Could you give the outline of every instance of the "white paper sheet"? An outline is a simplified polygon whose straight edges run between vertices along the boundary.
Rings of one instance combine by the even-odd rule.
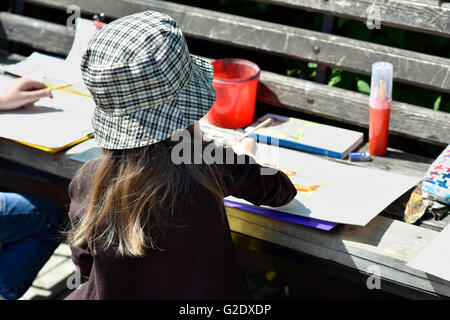
[[[66,61],[72,64],[80,64],[83,55],[87,47],[89,42],[95,34],[99,30],[92,20],[85,19],[81,18],[77,18],[75,27],[76,31],[73,44],[71,49],[66,59]],[[103,27],[107,25],[103,24]]]
[[[278,168],[294,171],[297,175],[290,177],[292,182],[302,186],[305,191],[299,192],[296,198],[287,205],[275,208],[281,211],[302,216],[340,223],[364,226],[400,196],[419,182],[420,177],[411,177],[379,170],[365,168],[339,163],[302,152],[258,143],[256,155],[260,163],[276,164]],[[231,197],[226,199],[249,204],[247,201]]]
[[[447,226],[432,240],[430,244],[426,247],[410,261],[406,264],[409,266],[427,273],[441,278],[450,282],[450,251],[449,247],[450,241],[450,226]]]
[[[4,66],[4,70],[12,74],[28,78],[33,80],[42,82],[42,81],[47,75],[55,72],[55,70],[61,70],[61,68],[64,68],[65,60],[61,58],[42,54],[38,52],[34,52],[27,58],[15,64]]]
[[[95,105],[92,99],[69,93],[57,91],[52,91],[54,99],[46,98],[37,102],[34,107],[17,109],[18,110],[0,112],[0,137],[11,139],[55,149],[63,147],[84,137],[93,132],[91,121],[92,116]],[[9,77],[0,76],[0,92],[3,92],[15,84],[16,80]]]
[[[85,19],[81,18],[76,18],[76,31],[73,44],[71,49],[66,59],[66,64],[70,73],[70,77],[76,81],[76,83],[83,83],[81,71],[80,66],[82,57],[88,46],[89,42],[95,34],[99,30],[92,20]],[[107,25],[103,24],[102,28]]]

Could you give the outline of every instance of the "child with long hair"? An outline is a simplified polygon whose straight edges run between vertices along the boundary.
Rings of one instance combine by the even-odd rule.
[[[103,149],[103,156],[84,165],[75,176],[69,187],[71,202],[69,214],[72,226],[68,236],[74,262],[87,281],[71,294],[67,299],[246,299],[250,297],[238,265],[223,202],[224,197],[231,195],[245,199],[257,205],[281,206],[292,200],[297,192],[288,177],[275,169],[273,174],[261,174],[262,167],[245,154],[238,155],[228,148],[220,152],[216,148],[211,154],[216,161],[194,161],[195,156],[202,156],[208,145],[199,136],[198,122],[208,111],[215,101],[215,92],[212,86],[214,72],[211,63],[190,55],[184,38],[177,24],[168,15],[150,11],[121,18],[109,24],[95,35],[84,54],[81,66],[84,81],[96,103],[93,121],[96,141]],[[191,141],[178,141],[174,137],[184,129],[192,137]]]

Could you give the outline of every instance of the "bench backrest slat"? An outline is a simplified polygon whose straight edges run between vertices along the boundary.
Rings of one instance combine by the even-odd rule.
[[[354,72],[369,75],[372,63],[379,61],[388,61],[395,65],[395,80],[403,83],[414,84],[440,91],[450,92],[450,63],[448,59],[370,43],[303,29],[291,27],[233,15],[168,2],[151,0],[144,1],[132,0],[116,0],[113,5],[104,1],[78,0],[77,4],[87,13],[93,14],[103,12],[110,17],[115,18],[145,10],[154,10],[166,13],[178,22],[186,35],[193,37],[272,54],[302,60],[312,61]],[[24,2],[34,3],[64,10],[73,3],[73,0],[25,0]]]
[[[63,56],[67,55],[73,43],[74,32],[70,29],[60,25],[19,15],[2,12],[0,14],[0,38],[7,39],[16,42],[28,45],[37,50],[44,51]]]
[[[396,0],[384,1],[362,0],[323,1],[313,0],[257,0],[265,3],[297,9],[303,9],[322,13],[337,16],[366,21],[369,16],[375,17],[379,11],[381,24],[394,27],[447,37],[450,37],[450,3],[445,3],[438,0]]]

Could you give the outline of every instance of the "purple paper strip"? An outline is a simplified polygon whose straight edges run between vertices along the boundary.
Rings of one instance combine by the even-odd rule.
[[[335,227],[339,223],[330,222],[317,219],[300,216],[283,212],[268,208],[251,205],[228,200],[224,200],[225,206],[231,207],[259,214],[278,219],[294,223],[311,227],[316,228],[322,230],[328,231]]]

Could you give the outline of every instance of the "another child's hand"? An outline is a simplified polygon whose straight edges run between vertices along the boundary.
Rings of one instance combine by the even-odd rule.
[[[0,94],[0,110],[11,110],[23,107],[33,106],[35,102],[36,102],[42,98],[48,97],[53,98],[51,91],[47,90],[45,85],[41,83],[27,79],[20,79],[18,83],[8,90],[7,92]]]

